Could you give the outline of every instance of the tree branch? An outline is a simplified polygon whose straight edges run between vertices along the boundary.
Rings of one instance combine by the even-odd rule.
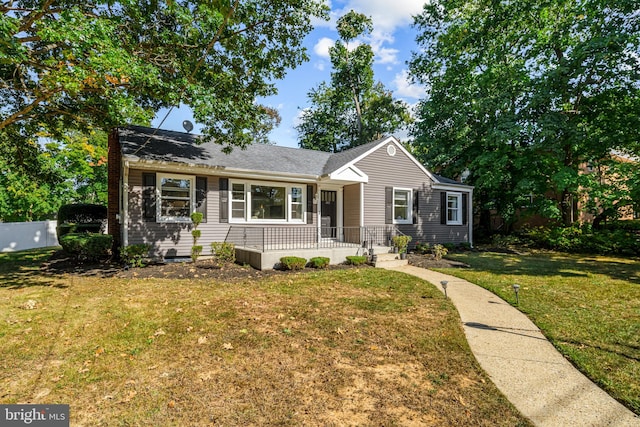
[[[43,95],[37,98],[31,103],[21,110],[16,112],[5,119],[0,123],[0,130],[17,121],[22,117],[26,115],[35,108],[42,102],[52,97],[56,93],[61,91],[62,89],[60,88],[56,90]]]

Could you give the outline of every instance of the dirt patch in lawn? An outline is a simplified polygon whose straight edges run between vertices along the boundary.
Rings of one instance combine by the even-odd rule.
[[[469,268],[469,265],[462,262],[452,260],[444,258],[440,259],[436,259],[430,254],[416,254],[410,253],[407,255],[407,259],[410,265],[427,269],[438,268]]]

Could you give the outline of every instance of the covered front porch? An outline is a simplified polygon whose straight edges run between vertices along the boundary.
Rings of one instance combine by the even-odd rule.
[[[388,251],[392,240],[393,236],[402,234],[395,226],[391,225],[360,227],[327,227],[320,226],[231,226],[224,242],[235,244],[237,261],[248,264],[261,270],[272,269],[277,266],[281,257],[288,256],[297,256],[309,259],[313,257],[328,257],[331,264],[338,264],[344,262],[347,256],[356,255],[370,255],[380,251]]]

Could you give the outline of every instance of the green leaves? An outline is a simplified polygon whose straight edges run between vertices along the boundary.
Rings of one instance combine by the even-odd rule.
[[[411,121],[407,105],[401,101],[393,99],[390,92],[380,83],[374,83],[373,70],[373,50],[369,44],[360,44],[352,49],[348,43],[372,31],[371,18],[351,11],[337,20],[337,27],[340,38],[329,50],[333,69],[330,83],[324,82],[309,92],[308,96],[311,107],[302,111],[301,121],[297,128],[300,138],[299,145],[303,148],[335,152],[370,142],[386,134],[392,133],[407,126]]]
[[[476,199],[482,205],[493,205],[508,222],[514,221],[522,196],[534,195],[536,199],[556,200],[566,223],[576,216],[567,200],[578,197],[578,178],[580,166],[589,159],[605,159],[615,147],[638,153],[635,119],[624,111],[640,111],[639,61],[640,43],[640,19],[629,1],[606,2],[599,0],[576,2],[569,0],[507,2],[442,0],[428,4],[415,22],[421,32],[417,39],[424,51],[414,55],[410,65],[412,76],[429,88],[428,97],[419,105],[418,120],[414,128],[416,152],[423,161],[447,175],[458,176],[468,169],[471,173],[469,183],[476,186]],[[553,212],[548,203],[533,204],[539,214]]]
[[[114,126],[130,123],[147,124],[159,108],[184,104],[192,107],[196,119],[205,125],[204,134],[227,146],[248,144],[256,130],[265,124],[266,116],[263,107],[255,103],[255,98],[274,93],[273,79],[282,78],[288,69],[301,63],[307,57],[301,44],[304,37],[311,29],[311,20],[316,17],[325,18],[326,8],[319,0],[270,0],[219,2],[193,0],[143,3],[126,1],[89,4],[47,2],[42,6],[34,6],[33,1],[19,0],[1,6],[3,14],[0,20],[0,96],[5,102],[0,110],[0,133],[10,126],[22,131],[28,127],[60,135],[65,131],[90,127],[107,130]]]

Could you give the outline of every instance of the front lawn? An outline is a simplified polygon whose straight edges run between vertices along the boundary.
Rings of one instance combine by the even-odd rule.
[[[469,264],[471,269],[440,269],[439,271],[459,277],[487,288],[509,302],[516,303],[512,284],[520,284],[520,310],[527,314],[562,353],[587,376],[636,413],[640,415],[640,260],[614,257],[569,255],[556,253],[538,253],[521,255],[484,252],[468,252],[461,254],[452,254],[451,258]]]
[[[51,251],[38,251],[0,255],[0,403],[70,403],[72,425],[441,425],[530,426],[494,387],[470,353],[455,308],[432,286],[412,276],[370,268],[360,268],[276,275],[253,279],[226,281],[198,278],[107,278],[99,275],[42,273],[38,266]]]

